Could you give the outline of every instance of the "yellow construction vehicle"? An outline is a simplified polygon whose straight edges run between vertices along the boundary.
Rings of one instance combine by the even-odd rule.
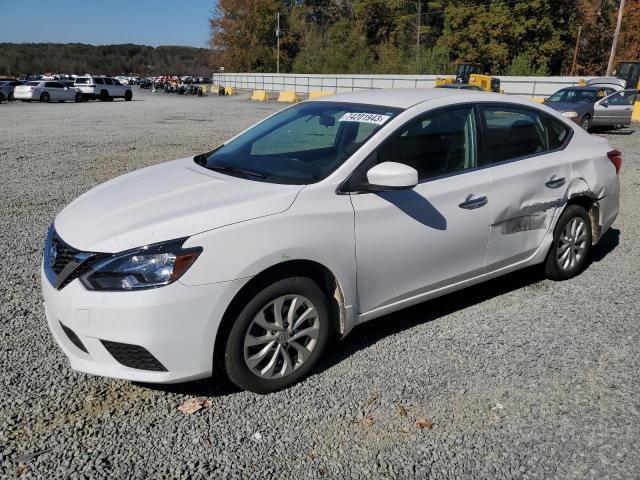
[[[490,91],[500,93],[500,80],[489,75],[487,69],[482,65],[478,63],[473,63],[466,62],[462,63],[456,63],[456,77],[436,77],[436,87],[455,83],[473,85],[478,87],[486,91]]]

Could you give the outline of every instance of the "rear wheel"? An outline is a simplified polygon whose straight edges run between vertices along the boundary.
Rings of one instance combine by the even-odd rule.
[[[132,94],[131,90],[127,90],[124,97],[125,101],[131,101],[132,99]]]
[[[50,98],[49,93],[45,92],[43,92],[40,96],[39,101],[42,102],[49,102],[50,100]]]
[[[292,385],[307,375],[318,361],[329,338],[329,312],[325,295],[315,282],[305,277],[291,277],[279,281],[267,287],[250,299],[237,318],[231,329],[225,345],[224,367],[231,381],[241,388],[257,393],[269,393]]]
[[[75,99],[74,99],[76,103],[79,103],[83,101],[83,94],[79,92],[78,91],[75,95]]]
[[[548,254],[545,266],[545,275],[554,280],[563,280],[568,279],[580,273],[585,266],[592,242],[592,234],[591,223],[586,210],[578,205],[569,205],[559,219],[555,229],[553,243]]]
[[[581,128],[588,132],[591,127],[591,119],[590,115],[587,114],[581,119],[580,124]]]
[[[13,101],[15,100],[13,92],[10,92],[8,95],[8,101]]]

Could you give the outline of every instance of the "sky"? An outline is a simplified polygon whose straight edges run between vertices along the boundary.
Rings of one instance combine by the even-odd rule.
[[[28,42],[81,43],[97,45],[131,43],[155,46],[162,45],[182,45],[198,47],[207,47],[210,32],[208,20],[211,16],[215,0],[0,0],[0,42],[22,43]]]

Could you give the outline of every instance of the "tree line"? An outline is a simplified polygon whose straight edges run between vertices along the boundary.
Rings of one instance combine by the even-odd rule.
[[[211,42],[213,64],[234,72],[273,72],[276,68],[276,17],[280,13],[280,71],[296,73],[396,73],[419,74],[454,73],[454,62],[476,62],[487,66],[493,74],[514,75],[596,75],[605,74],[620,0],[281,0],[217,0],[210,23],[212,31]],[[640,0],[627,0],[617,54],[618,60],[640,60]],[[577,43],[578,48],[575,65],[573,59]]]
[[[10,43],[0,43],[0,74],[17,76],[49,72],[56,73],[79,74],[87,73],[111,75],[127,74],[140,75],[180,75],[209,76],[211,72],[209,49],[180,46],[165,46],[153,47],[133,44],[105,45],[97,46],[77,43],[73,44],[31,43],[16,44]]]

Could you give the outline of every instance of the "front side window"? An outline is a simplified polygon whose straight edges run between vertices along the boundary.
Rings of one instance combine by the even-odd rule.
[[[633,90],[628,90],[624,91],[620,91],[606,99],[608,104],[613,106],[617,105],[622,106],[629,106],[634,104],[636,100],[637,95],[637,91]]]
[[[84,77],[79,77],[75,79],[75,84],[78,85],[82,85],[91,83],[90,80],[90,78]]]
[[[109,78],[105,78],[104,80],[107,85],[113,85],[112,79]]]
[[[554,94],[546,100],[546,103],[578,103],[582,102],[587,103],[594,103],[598,98],[596,90],[574,89],[562,89]]]
[[[273,183],[296,184],[306,184],[318,182],[329,175],[356,151],[400,110],[395,108],[352,103],[319,101],[302,103],[286,109],[264,121],[228,143],[208,154],[195,157],[197,163],[207,168],[236,176]]]
[[[477,166],[476,143],[476,128],[473,107],[469,106],[464,106],[430,113],[419,118],[400,130],[392,140],[379,149],[377,157],[377,163],[389,161],[405,164],[417,170],[419,181],[466,170]]]
[[[549,150],[548,134],[542,116],[533,110],[507,106],[490,106],[482,108],[486,127],[486,153],[488,162],[493,163],[539,154]]]

